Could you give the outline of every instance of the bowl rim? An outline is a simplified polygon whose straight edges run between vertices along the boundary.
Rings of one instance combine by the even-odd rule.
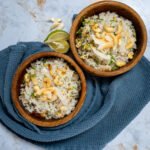
[[[147,32],[146,27],[141,17],[140,16],[134,9],[127,5],[123,3],[115,1],[106,0],[104,1],[100,1],[92,4],[88,6],[81,10],[79,14],[78,14],[73,22],[73,23],[70,30],[70,40],[69,38],[71,50],[73,54],[74,57],[80,66],[88,72],[94,75],[102,77],[110,77],[119,75],[124,73],[128,71],[134,67],[141,59],[144,54],[145,50],[146,50],[147,42]],[[143,38],[145,42],[144,41],[142,45],[139,54],[131,61],[133,62],[129,64],[124,66],[117,70],[111,71],[101,71],[92,67],[88,65],[79,57],[76,46],[75,45],[75,38],[74,33],[75,35],[75,29],[78,25],[78,22],[79,24],[81,18],[83,17],[85,12],[94,9],[96,7],[103,5],[107,4],[106,5],[108,4],[113,6],[113,5],[117,6],[118,5],[131,12],[137,17],[139,22],[142,29],[143,34],[144,34]]]
[[[25,59],[18,67],[13,77],[11,89],[11,93],[12,99],[14,105],[17,109],[18,111],[25,119],[34,124],[43,127],[55,127],[61,125],[62,125],[68,122],[76,116],[82,107],[83,104],[85,100],[86,94],[86,79],[83,72],[80,68],[75,62],[76,61],[72,60],[69,56],[55,52],[39,52],[37,53],[32,55]],[[19,101],[17,91],[17,87],[19,83],[18,83],[21,73],[26,70],[26,69],[30,64],[38,59],[43,58],[44,58],[47,57],[49,58],[52,57],[62,58],[75,69],[79,76],[81,81],[81,92],[80,97],[77,104],[76,105],[74,110],[68,115],[62,118],[58,119],[54,119],[46,120],[47,119],[41,120],[33,116],[25,110]]]

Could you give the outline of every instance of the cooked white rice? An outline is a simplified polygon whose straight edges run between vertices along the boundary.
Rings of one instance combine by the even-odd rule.
[[[64,117],[64,116],[69,114],[74,110],[75,106],[77,103],[80,95],[79,95],[81,88],[81,82],[78,75],[76,71],[71,68],[63,59],[55,58],[50,58],[48,59],[44,59],[36,60],[38,61],[32,63],[30,67],[26,69],[26,73],[24,77],[24,81],[21,85],[20,94],[19,99],[26,110],[31,113],[37,114],[46,119],[48,119],[55,118],[55,119]]]
[[[86,64],[100,70],[104,71],[108,71],[115,70],[125,65],[132,59],[133,59],[135,48],[136,50],[136,33],[131,21],[120,16],[113,12],[103,12],[98,15],[95,15],[87,18],[83,20],[82,25],[77,32],[76,41],[76,45],[78,52],[79,55],[83,60]]]

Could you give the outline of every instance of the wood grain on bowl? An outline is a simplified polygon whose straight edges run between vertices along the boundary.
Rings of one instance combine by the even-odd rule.
[[[54,52],[39,52],[41,53],[34,54],[27,58],[18,68],[14,76],[12,83],[11,93],[13,102],[18,111],[25,119],[34,124],[39,126],[46,127],[53,127],[61,125],[66,123],[75,117],[82,107],[83,104],[86,96],[86,80],[84,75],[81,69],[80,68],[70,57],[63,54],[58,53]],[[62,58],[71,66],[75,69],[79,76],[81,81],[81,88],[80,97],[77,104],[76,105],[74,110],[68,115],[60,119],[53,119],[47,120],[40,117],[37,116],[39,115],[34,115],[27,112],[23,107],[20,101],[19,100],[20,90],[20,86],[23,80],[24,75],[26,72],[26,68],[28,68],[32,62],[36,61],[37,59],[44,58],[56,58]]]
[[[131,69],[139,62],[143,55],[145,51],[147,43],[147,32],[144,23],[139,15],[130,7],[125,4],[119,2],[111,1],[100,1],[89,6],[84,9],[78,14],[73,23],[70,32],[70,44],[72,52],[76,60],[83,69],[92,74],[97,76],[108,77],[119,75],[128,71]],[[133,59],[128,63],[124,66],[122,67],[117,70],[111,71],[101,71],[92,67],[88,65],[79,57],[75,43],[76,35],[76,33],[80,26],[84,18],[98,14],[102,12],[106,12],[107,11],[114,12],[118,14],[118,15],[130,20],[135,28],[136,32],[136,36],[137,42],[136,41],[137,48]]]

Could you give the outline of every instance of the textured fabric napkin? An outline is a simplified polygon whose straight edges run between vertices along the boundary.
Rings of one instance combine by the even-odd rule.
[[[11,46],[1,51],[0,52],[0,119],[2,123],[15,133],[24,138],[47,149],[53,150],[96,150],[101,149],[121,131],[142,109],[148,102],[150,97],[150,64],[148,60],[143,57],[141,61],[130,71],[122,75],[116,77],[110,78],[100,78],[92,76],[86,73],[87,85],[87,94],[85,102],[81,110],[77,116],[72,120],[66,124],[55,128],[42,128],[34,125],[30,123],[20,116],[16,109],[13,107],[10,90],[11,90],[11,86],[12,78],[18,66],[25,58],[34,53],[42,51],[51,51],[46,45],[38,42],[30,42],[28,43],[18,43],[17,45]]]

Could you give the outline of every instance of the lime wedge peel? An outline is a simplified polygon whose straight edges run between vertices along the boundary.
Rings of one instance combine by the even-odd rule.
[[[69,40],[69,34],[66,32],[62,30],[56,30],[52,32],[51,32],[44,41],[50,48],[57,52],[63,53],[67,53],[69,49],[69,43],[66,41]]]
[[[48,44],[50,48],[57,52],[63,53],[67,53],[69,49],[69,43],[67,41],[63,40],[60,41],[52,42]]]
[[[69,34],[66,32],[62,30],[56,30],[52,32],[51,32],[44,41],[46,43],[47,43],[55,41],[65,40],[69,40]]]

